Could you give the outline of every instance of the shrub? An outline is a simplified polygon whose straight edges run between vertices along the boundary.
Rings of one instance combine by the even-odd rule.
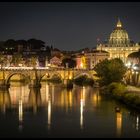
[[[114,96],[123,96],[124,93],[126,88],[125,85],[124,85],[120,83],[112,82],[114,83],[111,83],[108,87],[108,92]]]
[[[104,88],[107,93],[112,97],[113,97],[118,100],[124,103],[133,107],[140,107],[140,96],[132,92],[130,93],[126,92],[126,86],[124,84],[118,83],[113,82],[112,84],[111,82],[111,84],[106,87],[108,88]]]
[[[91,87],[94,83],[94,80],[90,78],[89,78],[85,75],[83,75],[79,77],[74,80],[74,83],[81,86],[86,85],[91,85]]]
[[[46,80],[53,83],[61,83],[62,82],[60,78],[58,77],[51,77],[53,78]]]
[[[137,95],[134,101],[135,105],[140,107],[140,97],[138,96]]]
[[[129,104],[135,106],[133,105],[137,106],[140,106],[140,96],[136,95],[132,93],[128,93],[124,95],[123,99],[126,104]]]

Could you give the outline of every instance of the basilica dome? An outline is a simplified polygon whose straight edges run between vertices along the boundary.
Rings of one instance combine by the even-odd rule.
[[[128,32],[127,34],[126,30],[123,29],[122,24],[120,20],[119,19],[115,28],[111,34],[110,33],[109,43],[110,47],[125,47],[129,46],[130,42],[128,35]]]

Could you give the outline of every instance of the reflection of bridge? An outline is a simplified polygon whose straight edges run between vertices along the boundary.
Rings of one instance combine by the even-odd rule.
[[[96,72],[94,70],[76,69],[62,69],[58,68],[50,69],[35,68],[37,69],[29,68],[19,68],[21,67],[13,68],[6,68],[6,67],[0,70],[0,87],[9,87],[10,83],[10,78],[14,75],[21,75],[25,77],[29,82],[30,87],[40,87],[41,85],[40,83],[41,81],[44,77],[49,78],[47,77],[52,78],[54,76],[56,76],[60,78],[62,80],[63,84],[63,85],[67,85],[69,80],[75,79],[77,77],[81,75],[86,75],[91,78],[95,80],[96,77],[95,76]]]
[[[9,110],[13,111],[13,110],[18,112],[19,121],[19,125],[22,126],[24,121],[24,114],[27,110],[28,111],[35,114],[39,112],[40,114],[40,109],[44,108],[47,113],[48,116],[46,117],[48,120],[48,129],[50,129],[52,122],[52,115],[54,114],[51,112],[57,110],[57,108],[64,109],[64,111],[67,115],[67,113],[71,113],[77,108],[80,113],[79,112],[80,121],[80,125],[83,130],[84,126],[84,108],[87,100],[88,98],[92,104],[93,102],[93,106],[96,107],[99,105],[100,98],[99,94],[98,89],[94,89],[94,95],[92,89],[93,88],[88,87],[76,88],[69,90],[64,89],[59,86],[54,86],[53,84],[49,84],[43,83],[46,85],[43,85],[41,89],[36,88],[38,89],[33,88],[29,89],[28,88],[27,86],[16,87],[12,87],[7,90],[0,90],[0,113],[7,114]],[[77,107],[80,107],[80,110],[78,109]]]

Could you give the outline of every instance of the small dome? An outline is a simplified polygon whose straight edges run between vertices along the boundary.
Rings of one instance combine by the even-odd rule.
[[[127,46],[130,44],[130,40],[129,39],[128,34],[122,27],[122,22],[121,24],[120,20],[118,20],[116,27],[111,34],[109,40],[109,45],[114,47],[118,47]]]

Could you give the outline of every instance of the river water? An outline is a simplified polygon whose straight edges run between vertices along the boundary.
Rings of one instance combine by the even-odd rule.
[[[28,88],[28,85],[24,85],[17,83],[13,83],[8,91],[0,91],[0,137],[58,137],[56,138],[64,137],[68,138],[69,137],[77,138],[86,137],[90,137],[97,138],[101,137],[105,138],[134,137],[140,137],[140,113],[126,107],[118,103],[113,100],[106,97],[102,96],[97,88],[87,87],[82,87],[74,86],[73,90],[68,90],[64,89],[59,85],[49,84],[51,83],[42,82],[42,87],[39,91],[38,89],[34,90]],[[121,108],[121,112],[115,112],[115,107],[117,106]]]

